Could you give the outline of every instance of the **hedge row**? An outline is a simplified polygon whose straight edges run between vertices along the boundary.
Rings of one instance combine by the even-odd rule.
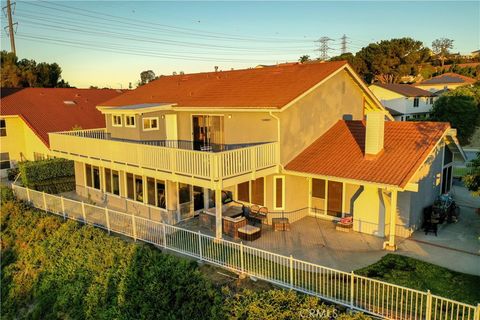
[[[74,163],[73,161],[59,158],[54,159],[50,159],[37,161],[30,161],[19,163],[19,168],[23,185],[39,191],[44,191],[48,193],[57,193],[75,190],[75,182]]]

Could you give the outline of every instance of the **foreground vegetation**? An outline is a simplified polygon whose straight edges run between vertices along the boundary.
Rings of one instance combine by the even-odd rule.
[[[356,271],[357,274],[385,281],[399,285],[423,291],[431,290],[432,294],[438,295],[455,300],[475,305],[480,302],[480,292],[479,288],[480,282],[480,277],[457,272],[429,263],[412,258],[404,256],[392,254],[388,254],[376,263],[362,269]]]
[[[114,236],[108,236],[104,231],[72,221],[64,221],[59,217],[47,214],[14,201],[10,192],[2,187],[1,230],[1,313],[2,319],[217,319],[296,319],[303,314],[308,318],[312,315],[318,319],[326,319],[335,315],[340,319],[368,319],[363,314],[348,315],[322,303],[319,299],[289,291],[274,289],[264,283],[237,279],[209,266],[200,266],[194,261],[163,253],[152,246],[126,241]]]

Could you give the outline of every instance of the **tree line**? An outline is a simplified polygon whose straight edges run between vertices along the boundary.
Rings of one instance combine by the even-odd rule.
[[[23,59],[19,60],[14,54],[3,50],[0,57],[2,69],[0,83],[0,87],[10,87],[14,88],[23,87],[38,87],[55,88],[70,87],[69,83],[67,82],[61,77],[62,71],[61,67],[56,63],[52,63],[42,62],[38,63],[32,59]]]
[[[375,43],[371,43],[356,53],[345,53],[331,58],[330,61],[346,60],[364,80],[367,83],[379,82],[382,83],[399,83],[403,77],[410,76],[415,77],[420,74],[425,78],[431,77],[436,71],[435,66],[439,66],[443,71],[445,63],[450,63],[455,62],[459,63],[466,62],[459,58],[453,58],[451,52],[454,40],[443,38],[433,41],[431,49],[427,47],[420,41],[406,37],[397,39],[385,40]],[[476,68],[472,68],[464,70],[458,66],[455,68],[463,74],[467,74],[475,76],[480,75],[480,69]],[[299,58],[299,62],[305,62],[311,60],[308,55],[304,55]]]

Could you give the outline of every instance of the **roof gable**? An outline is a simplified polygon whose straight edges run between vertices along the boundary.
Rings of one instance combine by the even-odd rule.
[[[117,106],[148,103],[175,103],[177,107],[238,108],[256,108],[279,109],[304,93],[326,78],[347,65],[345,61],[330,62],[309,64],[287,64],[269,67],[240,70],[213,72],[170,76],[162,76],[158,79],[123,95],[105,102],[101,106]]]
[[[104,101],[120,95],[124,92],[119,90],[105,89],[87,89],[65,88],[25,88],[12,94],[1,98],[1,107],[0,116],[16,115],[23,119],[26,123],[45,144],[49,147],[48,138],[48,133],[53,132],[70,130],[76,126],[86,129],[105,127],[105,121],[104,117],[95,107]]]
[[[448,123],[430,122],[385,122],[385,132],[384,151],[374,159],[366,159],[364,155],[365,139],[365,124],[361,121],[348,121],[340,120],[311,145],[285,166],[287,170],[302,172],[317,175],[335,177],[369,182],[403,187],[407,184],[444,134],[450,127]]]

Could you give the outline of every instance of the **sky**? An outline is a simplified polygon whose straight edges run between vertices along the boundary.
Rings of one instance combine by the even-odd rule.
[[[186,73],[212,71],[216,65],[221,70],[248,68],[261,64],[272,64],[288,61],[296,61],[302,55],[319,56],[317,39],[329,36],[330,57],[341,53],[341,37],[345,34],[347,38],[347,51],[355,52],[372,42],[399,37],[412,37],[430,47],[433,40],[442,37],[454,39],[454,52],[466,53],[480,49],[480,1],[425,1],[388,1],[250,2],[201,2],[117,1],[27,1],[17,0],[14,9],[13,21],[17,22],[15,39],[18,58],[34,59],[38,62],[56,62],[63,68],[62,77],[72,85],[79,87],[95,86],[117,88],[127,88],[131,82],[134,87],[142,70],[153,70],[156,75],[167,75],[182,71]],[[10,50],[10,40],[3,31],[1,37],[1,50]],[[8,24],[3,14],[1,21],[2,29]],[[2,1],[2,7],[6,5],[6,1]]]

